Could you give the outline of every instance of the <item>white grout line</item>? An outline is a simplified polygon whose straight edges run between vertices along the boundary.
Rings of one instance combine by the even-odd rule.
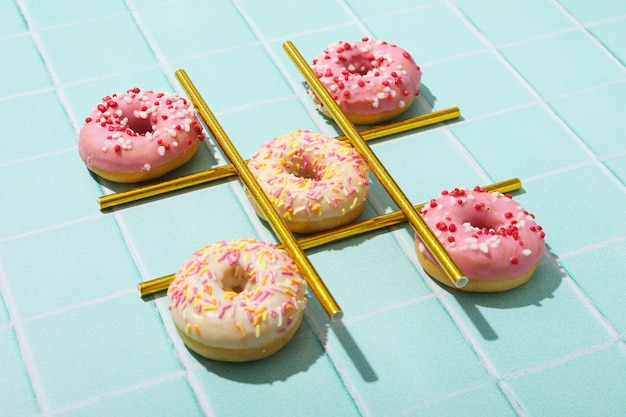
[[[186,348],[180,341],[178,336],[172,326],[168,325],[169,312],[167,307],[163,307],[161,303],[154,302],[153,304],[174,347],[174,350],[184,369],[186,378],[195,397],[197,404],[205,415],[209,417],[216,415],[212,408],[209,399],[203,387],[194,374],[191,369],[191,365],[186,359]],[[167,77],[174,88],[179,85],[175,78],[174,74],[169,67],[163,55],[153,39],[149,35],[135,9],[129,5],[129,0],[126,0],[126,4],[135,23],[145,39],[156,58],[162,71]],[[134,242],[123,221],[119,216],[116,216],[123,236],[140,272],[141,276],[145,277],[149,276],[147,269]],[[180,86],[176,90],[181,91]]]
[[[535,99],[543,108],[579,146],[605,175],[624,192],[626,193],[626,186],[607,168],[593,151],[567,124],[553,109],[548,106],[546,102],[541,96],[519,72],[512,64],[508,62],[498,47],[491,42],[456,5],[452,0],[446,0],[452,10],[466,25],[492,52],[509,71]]]
[[[268,54],[283,77],[288,83],[301,102],[311,118],[323,134],[334,135],[324,121],[310,99],[303,90],[301,85],[293,80],[288,72],[283,66],[279,58],[275,55],[268,42],[245,9],[237,0],[232,0],[233,4],[255,35],[260,41],[266,53]],[[330,362],[347,392],[349,396],[353,399],[355,406],[361,415],[366,416],[372,415],[371,413],[361,398],[359,391],[352,385],[347,373],[343,368],[341,363],[333,349],[328,346],[324,346],[326,354],[329,356]],[[324,345],[323,339],[316,329],[322,329],[323,325],[316,322],[312,315],[305,311],[305,316],[310,323],[314,333],[322,345]]]
[[[570,92],[559,95],[548,97],[543,100],[548,103],[571,97],[592,92],[614,86],[620,85],[626,83],[626,76],[625,78],[616,80],[601,84],[590,87],[587,87],[579,90],[575,90]]]
[[[626,241],[626,236],[621,236],[605,241],[601,242],[581,248],[568,252],[559,255],[559,260],[561,260],[577,256],[583,254],[615,244],[617,244],[621,242]]]
[[[84,300],[76,304],[66,306],[56,310],[49,311],[25,318],[21,319],[21,323],[27,323],[32,321],[36,321],[57,315],[95,305],[117,299],[137,292],[137,290],[133,288],[122,290],[99,297],[87,300]]]
[[[178,371],[152,380],[147,381],[143,383],[128,387],[124,389],[114,391],[110,391],[100,396],[94,397],[56,409],[50,411],[39,417],[50,417],[87,407],[108,399],[114,399],[123,395],[137,391],[186,376],[184,371]]]
[[[0,163],[0,168],[10,167],[11,166],[29,162],[34,161],[41,159],[55,156],[68,153],[73,152],[77,153],[77,146],[71,146],[71,147],[63,149],[53,151],[45,153],[27,157],[3,163]]]
[[[266,53],[271,59],[277,69],[291,88],[294,93],[300,100],[311,119],[317,126],[322,134],[331,134],[329,127],[321,120],[316,107],[311,102],[299,83],[293,80],[290,75],[272,49],[268,41],[241,4],[236,0],[231,0],[232,3],[258,40]]]
[[[551,0],[551,3],[565,15],[571,22],[575,24],[576,28],[583,32],[592,43],[612,61],[615,64],[624,72],[626,72],[624,65],[615,55],[612,51],[611,51],[591,33],[585,25],[584,25],[573,15],[559,2],[555,0]]]
[[[525,376],[534,374],[578,359],[604,350],[608,349],[617,344],[615,340],[611,340],[592,346],[586,349],[564,356],[552,361],[544,363],[536,367],[522,370],[505,375],[502,379],[508,381],[518,379]]]
[[[255,25],[251,17],[246,14],[245,10],[237,1],[233,1],[233,3],[256,35],[266,52],[271,58],[283,76],[290,84],[296,95],[303,103],[312,119],[317,123],[319,127],[328,130],[328,128],[321,119],[316,109],[311,105],[307,95],[302,93],[301,85],[293,81],[269,46],[268,40],[265,39],[259,29]],[[32,37],[35,44],[39,50],[53,82],[54,87],[16,95],[0,98],[0,101],[13,98],[35,94],[43,92],[54,91],[64,107],[69,119],[77,132],[79,126],[78,122],[72,119],[67,100],[62,91],[61,86],[55,73],[50,66],[49,61],[44,49],[39,41],[37,31],[31,29],[28,34]],[[544,105],[563,126],[577,141],[582,148],[593,158],[593,162],[589,162],[584,164],[577,164],[564,169],[574,169],[580,166],[595,163],[602,168],[604,165],[600,159],[591,150],[575,133],[571,131],[567,125],[545,105],[546,101],[556,100],[561,97],[554,97],[547,99],[542,99],[536,92],[502,57],[494,46],[481,34],[480,36],[483,41],[487,45],[489,50],[494,50],[516,77],[522,81],[533,94],[539,102]],[[47,400],[45,399],[37,373],[32,364],[31,355],[29,349],[24,340],[19,323],[13,321],[12,325],[15,329],[16,334],[21,347],[22,355],[40,406],[43,411],[47,410]],[[539,367],[527,370],[514,374],[502,376],[498,376],[494,369],[493,374],[497,382],[502,379],[513,379],[530,373],[537,372],[552,366],[607,348],[606,344],[602,344],[583,352],[580,352]],[[150,39],[148,33],[143,26],[140,19],[137,15],[134,8],[129,6],[129,0],[126,3],[131,15],[141,31],[155,55],[159,63],[159,67],[169,78],[173,85],[178,85],[173,79],[172,74],[160,52],[152,39]],[[130,236],[123,224],[117,216],[116,219],[133,257],[134,258],[142,276],[145,276],[146,266],[142,264],[140,256],[138,255]],[[0,290],[2,290],[10,317],[14,320],[16,316],[15,310],[7,287],[6,280],[0,267]],[[406,255],[413,260],[413,246],[411,241],[410,246],[405,232],[393,232]],[[486,178],[486,174],[480,167],[467,151],[463,152],[464,147],[454,137],[447,127],[446,129],[447,133],[455,143],[466,159],[472,163],[477,172]],[[601,244],[564,254],[559,258],[565,258],[589,251],[593,249],[624,240],[624,238],[618,238]],[[481,352],[477,350],[476,342],[472,340],[466,329],[462,329],[458,318],[453,317],[454,322],[482,361]],[[185,374],[194,392],[199,401],[205,396],[199,396],[198,392],[201,387],[190,374],[188,366],[192,366],[188,363],[184,365],[186,370]],[[433,292],[438,298],[444,307],[449,313],[453,311],[450,305],[447,305],[442,290],[429,283]],[[110,396],[116,396],[126,392],[166,380],[175,378],[180,374],[174,374],[145,384],[132,389],[122,391],[108,394]],[[341,364],[337,364],[336,355],[326,347],[330,358],[336,368],[338,373],[345,384],[349,383],[344,376],[348,373],[337,368]],[[363,22],[355,15],[344,1],[339,2],[351,16],[354,21],[362,30],[367,31],[367,29]],[[94,216],[73,222],[31,232],[27,234],[34,234],[47,231],[46,230],[63,227],[79,222],[91,220],[99,216]],[[364,401],[359,400],[358,390],[350,386],[346,386],[347,390],[357,402],[359,407],[364,407]],[[99,401],[101,398],[87,400],[82,403],[71,405],[72,409],[81,407]],[[563,170],[558,170],[553,172],[531,178],[524,181],[530,181],[551,176],[563,172]],[[46,314],[57,314],[72,308],[79,308],[86,304],[90,304],[98,300],[93,300],[82,304]],[[23,4],[22,0],[16,0],[17,5],[21,10],[27,22],[31,21],[25,14],[26,9]],[[579,92],[570,93],[564,96],[574,95],[601,88],[606,86],[596,86]],[[467,121],[490,117],[497,114],[515,109],[508,110],[506,109],[491,114],[478,117]],[[212,415],[209,404],[200,404],[206,415]],[[239,188],[233,188],[239,200],[244,201],[242,192]],[[268,233],[265,228],[259,229],[257,224],[253,220],[252,223],[257,231],[264,233]],[[162,318],[167,316],[167,312],[156,306]],[[572,283],[575,289],[580,292],[581,297],[585,298],[587,296],[576,285]],[[346,322],[367,319],[366,316],[352,318]],[[257,215],[247,209],[246,213],[251,219]],[[126,291],[109,296],[112,297],[126,295],[129,291]],[[467,24],[476,30],[472,23],[467,21],[467,18],[461,14],[463,20],[466,20]],[[609,178],[616,178],[608,171],[605,166],[604,170]],[[25,235],[2,239],[0,243],[16,238],[24,236]],[[589,34],[599,47],[605,48],[593,36]],[[369,410],[358,408],[365,415],[371,414]],[[85,82],[85,80],[69,83],[64,85],[73,85]],[[587,31],[586,26],[591,26],[594,24],[589,24],[585,26],[579,24],[579,28]],[[515,408],[515,401],[505,394],[505,395]],[[523,415],[523,411],[517,406],[516,410],[519,415]],[[487,369],[492,366],[487,362],[482,362]],[[250,108],[260,105],[263,103],[250,104]],[[476,387],[470,387],[469,390],[478,389],[484,385]],[[376,208],[378,211],[382,210],[379,203]],[[625,189],[623,183],[619,182],[622,190]],[[595,308],[589,299],[587,300],[591,307]],[[315,326],[311,326],[315,329],[320,326],[317,322]],[[318,31],[328,30],[328,28],[323,28]],[[552,34],[554,37],[562,32]],[[66,410],[55,410],[55,412],[61,412]],[[279,98],[278,100],[284,100],[289,98]],[[523,42],[531,41],[534,39],[528,39]],[[14,163],[24,162],[23,159]],[[180,348],[180,343],[174,343]],[[44,316],[39,316],[31,319],[40,318]],[[450,2],[443,2],[450,6]],[[614,83],[619,83],[624,82],[621,80]],[[397,306],[393,306],[389,308],[397,308]],[[611,56],[613,55],[605,49]],[[98,77],[98,79],[108,77]],[[569,17],[574,18],[568,13]],[[49,154],[42,156],[51,156]],[[412,302],[418,302],[417,299]],[[44,28],[49,29],[54,27]]]
[[[33,390],[38,408],[41,412],[45,412],[49,409],[48,399],[43,388],[38,370],[34,363],[31,349],[24,334],[21,323],[19,319],[3,268],[0,262],[0,293],[3,298],[5,307],[9,316],[14,331],[21,355],[24,368],[28,376],[30,384]]]

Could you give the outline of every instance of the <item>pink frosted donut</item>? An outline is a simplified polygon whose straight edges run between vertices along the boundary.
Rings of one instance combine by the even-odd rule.
[[[290,230],[300,233],[313,233],[323,231],[349,223],[357,217],[364,207],[369,187],[369,168],[358,152],[347,144],[336,139],[305,130],[300,130],[279,136],[261,146],[249,160],[248,167]],[[264,215],[254,200],[249,198],[258,216],[264,219]]]
[[[408,109],[419,92],[421,77],[421,71],[409,53],[398,46],[383,41],[364,38],[359,42],[338,42],[329,46],[313,60],[312,69],[347,117],[355,124],[369,124],[382,122],[395,117]],[[328,115],[327,110],[309,87],[306,92],[311,95],[315,103],[322,112]]]
[[[285,345],[293,335],[301,322],[306,304],[306,283],[291,257],[283,250],[270,243],[247,239],[221,241],[198,250],[180,267],[168,289],[170,300],[169,309],[178,333],[189,348],[199,354],[212,359],[234,362],[257,360],[273,354]]]
[[[80,156],[89,169],[104,178],[116,182],[127,183],[144,181],[156,178],[186,163],[194,154],[204,136],[202,127],[197,121],[194,110],[185,99],[171,93],[133,88],[124,93],[117,93],[103,98],[91,112],[80,131],[78,147]]]
[[[468,284],[461,290],[483,292],[498,292],[514,288],[528,281],[536,269],[545,247],[545,234],[540,226],[535,223],[534,215],[524,209],[508,195],[495,192],[490,193],[479,187],[473,189],[457,188],[451,191],[444,190],[438,198],[432,200],[421,209],[421,215],[460,269],[469,280]],[[416,250],[418,259],[428,274],[444,284],[453,286],[418,236],[416,236]]]

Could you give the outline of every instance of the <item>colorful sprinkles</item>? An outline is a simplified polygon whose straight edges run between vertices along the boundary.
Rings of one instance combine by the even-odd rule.
[[[525,272],[537,262],[543,251],[545,234],[542,227],[536,224],[534,215],[520,206],[510,195],[495,192],[489,193],[478,186],[471,190],[464,188],[456,188],[442,191],[439,197],[433,200],[421,209],[421,215],[461,269],[471,278],[482,278],[495,279],[497,275],[502,279]],[[428,253],[425,247],[416,235],[419,252]],[[475,270],[474,277],[469,271]]]
[[[120,156],[129,159],[140,157],[143,159],[138,167],[148,172],[154,166],[165,163],[168,154],[175,150],[171,157],[175,157],[185,149],[195,143],[204,139],[203,128],[198,122],[193,108],[187,100],[172,93],[133,88],[123,92],[115,93],[102,99],[87,118],[81,132],[84,142],[81,146],[87,146],[87,141],[97,142],[101,154],[114,153],[116,161]]]
[[[330,45],[312,61],[312,69],[325,86],[335,101],[345,112],[352,113],[359,111],[370,113],[393,110],[406,107],[409,97],[419,96],[419,86],[421,78],[421,68],[415,64],[410,54],[397,46],[380,40],[375,40],[365,37],[356,42],[337,42]],[[307,93],[312,96],[316,104],[323,110],[323,105],[309,88]]]
[[[212,346],[245,344],[246,340],[263,338],[270,339],[284,333],[294,322],[294,316],[301,314],[306,305],[306,284],[295,264],[285,251],[277,249],[274,244],[248,239],[221,241],[198,250],[180,267],[168,290],[170,301],[169,307],[176,325],[188,335],[203,341]]]
[[[347,144],[332,138],[305,130],[300,130],[278,137],[262,146],[254,154],[247,165],[273,204],[285,219],[301,221],[320,220],[330,217],[341,217],[361,203],[365,201],[369,187],[368,167],[359,154]]]

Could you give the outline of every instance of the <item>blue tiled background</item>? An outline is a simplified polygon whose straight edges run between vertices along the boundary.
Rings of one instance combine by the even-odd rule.
[[[626,2],[619,0],[397,0],[393,2],[358,0],[289,1],[285,0],[121,0],[102,2],[79,0],[0,0],[0,124],[3,134],[0,161],[0,416],[66,417],[127,415],[248,416],[302,415],[357,416],[626,416],[626,304],[624,298],[626,231]],[[217,363],[189,352],[175,333],[164,296],[138,298],[136,283],[171,273],[196,249],[216,240],[247,237],[276,240],[268,226],[257,218],[236,178],[101,213],[96,198],[128,187],[91,176],[79,159],[76,146],[83,119],[103,96],[135,86],[183,93],[173,74],[178,67],[186,70],[244,157],[270,138],[300,128],[328,134],[340,133],[334,123],[320,115],[306,94],[301,76],[282,49],[283,42],[291,39],[308,61],[332,42],[367,36],[387,40],[408,49],[423,69],[422,94],[402,118],[458,105],[463,115],[459,120],[373,142],[373,149],[408,196],[417,205],[447,188],[484,184],[519,176],[525,187],[514,196],[544,226],[548,248],[533,279],[523,287],[501,294],[470,294],[443,288],[425,275],[414,254],[412,229],[405,224],[306,251],[345,313],[344,321],[332,323],[313,295],[294,340],[267,360],[243,364]],[[210,137],[191,161],[168,178],[219,166],[226,160]],[[398,209],[375,178],[361,219]]]

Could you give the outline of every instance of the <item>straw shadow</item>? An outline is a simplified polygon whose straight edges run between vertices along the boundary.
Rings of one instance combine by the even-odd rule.
[[[90,171],[88,171],[94,180],[100,184],[105,189],[111,190],[111,194],[132,190],[147,186],[159,184],[166,181],[180,178],[217,167],[217,163],[206,147],[201,147],[191,159],[184,165],[170,172],[165,175],[150,181],[135,183],[118,183],[107,180]],[[117,207],[122,207],[126,208],[160,200],[176,195],[194,191],[219,183],[230,180],[228,178],[224,178],[219,180],[192,186],[186,186],[176,190],[154,196],[146,197],[114,207],[102,210],[107,213]]]
[[[565,274],[553,255],[546,250],[532,278],[526,284],[514,289],[496,294],[464,292],[447,287],[434,280],[441,287],[452,294],[485,340],[498,340],[498,334],[479,310],[479,306],[495,309],[506,309],[519,308],[533,305],[540,308],[543,300],[553,298],[556,290],[560,285]]]
[[[340,342],[343,348],[350,358],[354,366],[358,371],[365,382],[375,382],[379,379],[376,373],[369,363],[367,359],[350,333],[343,323],[339,323],[332,326],[332,330]]]
[[[240,363],[221,362],[208,359],[200,356],[190,351],[193,356],[205,367],[207,371],[226,379],[246,384],[269,384],[280,381],[284,381],[296,374],[307,371],[325,353],[305,316],[305,318],[291,340],[280,350],[270,357],[255,361]]]
[[[359,373],[365,382],[376,382],[378,378],[377,374],[370,364],[365,355],[360,348],[357,342],[352,336],[348,329],[343,322],[339,322],[331,323],[327,321],[314,327],[321,329],[315,334],[323,346],[328,346],[328,329],[330,329],[340,344],[343,350],[347,355],[354,367]],[[315,300],[310,300],[308,309],[310,310],[308,315],[313,321],[315,317],[326,317],[321,305]]]

